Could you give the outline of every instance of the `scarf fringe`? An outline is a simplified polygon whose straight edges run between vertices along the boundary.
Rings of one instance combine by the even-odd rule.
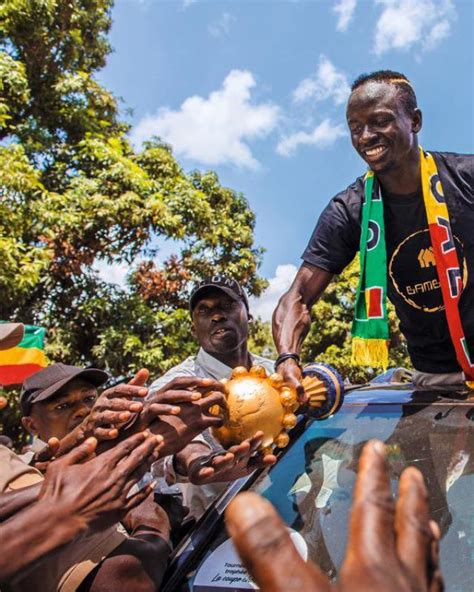
[[[365,339],[357,337],[352,338],[352,355],[351,362],[353,366],[361,365],[359,366],[380,367],[386,370],[388,366],[388,345],[386,339]]]

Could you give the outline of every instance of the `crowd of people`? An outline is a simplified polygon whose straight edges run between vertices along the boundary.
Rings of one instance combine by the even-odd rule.
[[[142,368],[129,383],[106,388],[112,377],[101,369],[52,364],[24,381],[20,397],[23,427],[33,437],[30,449],[20,456],[5,442],[0,445],[0,534],[4,543],[0,560],[0,587],[11,590],[59,591],[159,590],[173,547],[230,482],[276,463],[276,455],[261,453],[262,432],[226,450],[212,437],[211,428],[221,426],[227,405],[223,382],[237,366],[261,365],[271,374],[275,368],[298,392],[301,405],[306,403],[301,381],[300,348],[309,327],[311,306],[360,249],[362,268],[353,333],[358,345],[356,356],[385,355],[378,343],[386,341],[386,295],[394,302],[416,372],[416,384],[459,384],[473,377],[474,309],[469,304],[474,287],[474,247],[473,236],[472,157],[442,153],[427,154],[419,149],[417,138],[422,119],[411,84],[402,74],[383,71],[356,80],[349,99],[347,116],[353,144],[372,171],[333,199],[321,217],[303,257],[304,262],[289,292],[282,298],[274,316],[273,332],[279,355],[275,362],[248,351],[250,311],[246,293],[236,280],[219,274],[196,284],[188,300],[194,335],[199,345],[198,353],[157,378]],[[253,494],[239,494],[226,511],[227,527],[244,562],[260,588],[265,591],[358,590],[436,591],[443,588],[438,559],[439,528],[430,518],[425,485],[420,471],[408,467],[401,476],[398,501],[393,501],[383,443],[372,440],[362,452],[353,503],[348,548],[336,587],[312,564],[304,562],[294,548],[285,526],[270,504]],[[436,273],[436,266],[417,268],[417,250],[432,248],[438,269],[444,269],[443,254],[457,254],[461,262],[452,259],[446,282],[427,280],[423,274]],[[22,338],[21,324],[0,323],[0,348],[11,348]],[[431,192],[445,208],[438,211],[438,223],[445,232],[439,241],[431,231],[431,206],[425,190],[431,181]],[[388,274],[372,275],[376,263],[384,260]],[[427,288],[413,295],[412,283]],[[376,210],[382,196],[386,211]],[[435,163],[429,177],[424,171]]]
[[[146,387],[148,371],[139,371],[130,382],[97,392],[110,376],[100,369],[53,364],[24,381],[20,399],[23,426],[34,438],[33,449],[21,456],[0,445],[0,533],[8,543],[0,561],[0,585],[12,590],[64,591],[159,590],[173,546],[230,482],[276,462],[276,456],[258,453],[262,433],[224,451],[208,430],[223,420],[209,411],[216,405],[225,409],[224,387],[218,379],[228,375],[233,367],[259,364],[271,371],[273,363],[247,351],[249,311],[246,295],[236,280],[220,276],[200,283],[191,295],[190,308],[200,349],[197,354]],[[370,563],[377,558],[381,565],[387,565],[387,555],[381,552],[377,537],[386,542],[388,533],[394,542],[389,547],[394,567],[388,571],[372,568],[359,573],[358,590],[366,590],[396,576],[405,586],[393,590],[442,589],[428,586],[440,585],[436,551],[440,532],[430,520],[422,476],[414,469],[406,473],[395,520],[386,461],[382,443],[370,443],[363,458],[354,508],[353,549],[361,549],[361,538],[372,541]],[[303,563],[287,536],[285,527],[271,506],[251,494],[240,494],[227,511],[228,528],[246,565],[263,590],[327,590],[330,585],[313,565]],[[399,525],[409,530],[404,539],[418,550],[416,565],[397,543]],[[11,331],[18,331],[19,325],[0,324],[1,345],[11,345]],[[347,582],[350,587],[357,565],[347,557]],[[370,508],[373,513],[373,524],[357,524]],[[425,588],[408,587],[421,580]],[[180,482],[181,493],[173,489]]]

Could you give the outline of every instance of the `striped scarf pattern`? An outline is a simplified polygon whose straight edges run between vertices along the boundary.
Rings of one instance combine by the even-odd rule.
[[[388,345],[389,333],[386,303],[387,285],[387,264],[383,207],[383,202],[379,186],[373,172],[369,171],[365,178],[365,190],[362,211],[360,250],[360,277],[356,298],[355,313],[352,328],[352,364],[388,368]],[[459,301],[463,287],[462,275],[452,233],[448,210],[436,164],[431,154],[427,153],[420,147],[420,158],[423,199],[427,217],[431,241],[450,335],[458,362],[462,369],[467,381],[474,381],[474,359],[470,354],[463,329],[459,311]]]

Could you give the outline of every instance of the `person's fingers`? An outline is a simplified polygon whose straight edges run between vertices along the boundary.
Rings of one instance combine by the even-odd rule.
[[[220,392],[225,395],[227,392],[226,386],[218,381],[210,381],[209,384],[204,384],[200,386],[196,386],[194,390],[201,393],[203,396],[207,396],[210,393],[216,392]]]
[[[256,452],[261,446],[263,441],[264,435],[263,431],[259,431],[249,440],[250,448],[250,453],[252,454]]]
[[[110,466],[114,466],[130,454],[130,453],[147,439],[149,438],[150,434],[148,431],[142,431],[130,436],[102,454],[101,457],[104,463],[108,463]]]
[[[60,446],[60,440],[56,437],[52,437],[50,438],[49,438],[47,443],[48,447],[47,454],[48,452],[49,458],[50,458],[55,456],[59,450]]]
[[[219,381],[207,378],[187,377],[178,377],[160,389],[158,393],[171,390],[188,390],[199,393],[206,396],[210,393],[216,392],[220,392],[225,395],[226,393],[226,386]]]
[[[162,392],[156,393],[150,397],[149,402],[151,403],[164,404],[168,404],[172,405],[181,404],[192,403],[201,399],[202,395],[197,392],[188,391],[184,390],[169,390]]]
[[[158,435],[150,435],[146,440],[135,448],[119,463],[118,468],[120,468],[123,475],[127,476],[141,466],[147,466],[152,462],[158,458],[158,453],[159,449],[163,444],[163,437]]]
[[[175,415],[173,416],[179,415],[181,411],[181,407],[178,405],[173,405],[154,403],[147,407],[147,415],[150,419],[158,417],[162,415]]]
[[[394,513],[394,504],[391,493],[389,473],[384,446],[381,441],[373,440],[365,444],[360,458],[351,514],[348,547],[345,561],[362,561],[373,564],[382,563],[395,558]]]
[[[295,360],[289,359],[278,365],[277,371],[283,378],[284,384],[295,390],[299,404],[304,404],[307,399],[302,382],[302,376],[301,369]]]
[[[149,371],[145,368],[141,368],[129,382],[128,384],[138,386],[144,386],[148,380],[150,375]]]
[[[204,416],[201,423],[202,429],[202,430],[213,427],[221,427],[223,424],[223,420],[221,417],[217,416]]]
[[[172,380],[157,391],[159,393],[171,390],[187,390],[192,389],[201,391],[214,390],[225,393],[225,388],[223,384],[216,380],[205,378],[200,378],[192,376],[186,376],[184,377],[178,377]]]
[[[430,559],[428,567],[428,592],[444,592],[444,583],[440,566],[439,547],[439,543],[441,536],[440,528],[435,521],[431,520],[430,523],[430,528],[432,535],[432,540],[430,546]]]
[[[250,447],[248,448],[239,450],[238,452],[234,454],[235,459],[234,463],[237,464],[248,464],[251,458],[252,454]]]
[[[253,457],[252,461],[253,460],[254,460],[259,463],[259,466],[270,466],[276,463],[277,461],[276,455],[270,454],[262,455],[264,454],[258,454],[257,456]]]
[[[238,444],[233,446],[227,450],[227,452],[233,454],[237,463],[239,461],[246,456],[250,456],[251,452],[251,448],[249,440],[245,440]]]
[[[247,467],[248,471],[251,472],[256,469],[268,466],[275,464],[277,460],[276,456],[272,455],[264,455],[260,454],[249,459]]]
[[[5,408],[8,405],[8,401],[4,396],[0,397],[0,410]]]
[[[51,463],[55,461],[52,460],[50,461],[48,461],[34,462],[34,468],[43,473],[46,471]]]
[[[210,478],[214,476],[215,472],[214,468],[210,467],[204,467],[199,469],[193,477],[192,476],[193,480],[192,482],[196,484],[200,484],[204,483]]]
[[[306,563],[299,554],[291,540],[287,528],[271,504],[256,494],[245,492],[236,496],[227,509],[225,513],[227,529],[243,562],[262,592],[329,592],[330,586],[325,576],[310,563]]]
[[[213,392],[206,397],[196,403],[196,404],[200,406],[202,410],[208,412],[210,408],[216,405],[223,409],[227,409],[227,402],[225,396],[221,393]]]
[[[398,501],[396,505],[395,524],[397,556],[407,571],[416,583],[416,589],[425,590],[427,586],[427,568],[430,560],[431,544],[433,537],[430,525],[428,497],[422,474],[415,467],[407,467],[400,476]]]
[[[94,429],[94,436],[100,441],[109,440],[113,440],[118,437],[119,431],[117,428],[110,428],[98,427]]]
[[[110,399],[117,398],[145,397],[148,393],[148,389],[142,386],[129,384],[121,384],[110,388],[105,391],[98,400],[102,397]]]
[[[212,462],[212,468],[217,472],[225,471],[231,468],[236,464],[236,460],[234,454],[230,453],[225,453],[227,454],[217,457],[215,457]]]
[[[45,448],[35,455],[35,465],[49,461],[56,455],[59,450],[60,446],[60,442],[58,438],[53,437],[48,440],[47,445]],[[38,470],[44,470],[38,467],[37,465]]]
[[[94,407],[100,412],[105,411],[112,411],[123,412],[127,411],[132,412],[140,412],[143,408],[143,403],[139,401],[135,401],[132,399],[113,397],[114,398],[99,399]]]
[[[68,453],[55,462],[56,463],[61,463],[66,465],[70,465],[77,464],[85,462],[90,459],[94,452],[97,446],[97,439],[94,437],[89,437],[82,443],[73,449]]]
[[[104,411],[96,414],[92,422],[97,426],[112,426],[115,424],[119,424],[128,421],[132,415],[129,411]]]

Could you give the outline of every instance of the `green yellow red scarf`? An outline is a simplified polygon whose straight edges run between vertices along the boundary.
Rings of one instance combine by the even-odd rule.
[[[383,204],[380,188],[373,172],[369,171],[365,178],[365,190],[362,211],[360,250],[360,278],[356,298],[355,313],[352,328],[352,363],[366,366],[388,368],[388,343],[389,333],[386,303],[387,287],[387,269]],[[462,326],[458,305],[463,286],[462,272],[460,268],[449,219],[449,215],[440,179],[434,158],[420,148],[421,175],[423,197],[440,286],[450,334],[458,362],[468,381],[474,381],[474,360],[470,355]]]

